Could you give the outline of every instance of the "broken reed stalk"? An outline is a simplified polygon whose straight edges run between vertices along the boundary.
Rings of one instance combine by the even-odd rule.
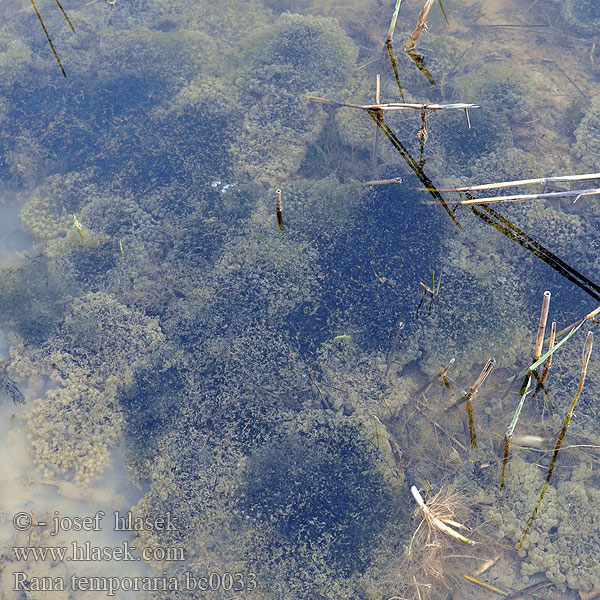
[[[417,396],[424,396],[429,390],[436,379],[441,377],[445,385],[449,390],[449,386],[447,382],[446,374],[448,370],[455,362],[455,358],[452,358],[444,367],[439,373],[429,378],[425,385],[417,392]]]
[[[415,26],[404,47],[406,51],[413,49],[421,33],[426,27],[426,20],[429,12],[435,0],[426,0],[425,4],[418,17],[417,22]]]
[[[476,394],[479,388],[483,383],[488,376],[490,375],[496,364],[496,358],[490,357],[478,377],[465,396],[467,400],[470,400],[473,395]]]
[[[284,230],[284,226],[282,217],[281,194],[281,190],[277,188],[276,193],[276,212],[279,229],[283,231]]]
[[[419,139],[423,142],[427,140],[428,136],[427,125],[427,112],[424,108],[420,113],[422,126],[420,130],[417,135]]]
[[[514,380],[529,374],[532,372],[545,361],[573,335],[580,329],[585,322],[594,318],[600,311],[600,306],[586,315],[579,321],[566,328],[557,334],[557,336],[568,330],[568,334],[530,366],[513,376],[502,382],[504,384],[513,382]]]
[[[496,363],[495,359],[492,356],[487,362],[476,380],[465,395],[466,401],[466,410],[468,418],[469,431],[470,435],[470,448],[477,448],[476,439],[476,435],[473,416],[473,411],[471,401],[472,396],[477,393],[479,388],[492,371]]]
[[[399,10],[402,0],[396,0],[396,4],[388,32],[387,38],[386,39],[386,43],[389,44],[392,42],[393,34],[395,29],[398,16]]]
[[[60,4],[59,0],[55,0],[56,3],[61,11],[67,22],[73,33],[75,33],[75,31],[73,26],[67,14],[61,4]]]
[[[554,192],[535,194],[529,194],[491,197],[487,198],[478,198],[454,201],[448,201],[447,204],[456,205],[473,205],[497,203],[521,201],[527,200],[538,199],[563,198],[576,196],[574,202],[581,196],[600,194],[600,188],[594,188],[590,189]]]
[[[575,406],[581,394],[585,380],[590,357],[593,345],[593,333],[590,331],[587,336],[582,355],[582,367],[578,386],[569,408],[561,431],[557,440],[545,482],[535,507],[529,518],[516,550],[521,549],[530,530],[543,498],[548,488],[560,449],[571,420]]]
[[[551,291],[544,291],[543,300],[539,323],[538,326],[536,341],[533,357],[535,362],[539,359],[541,355],[544,339],[546,325],[551,297]]]
[[[510,181],[454,188],[439,188],[439,191],[454,192],[466,192],[509,187],[514,187],[522,185],[537,184],[543,184],[552,182],[567,181],[576,181],[590,179],[600,179],[600,173],[595,173],[591,174],[587,174],[567,176],[562,176],[542,178]]]
[[[449,104],[437,104],[393,103],[363,105],[333,100],[311,95],[306,95],[308,99],[314,102],[334,106],[362,109],[367,111],[390,110],[406,110],[410,109],[422,111],[423,110],[434,110],[457,109],[463,110],[473,108],[479,108],[479,106],[474,104],[459,103]]]
[[[393,50],[391,42],[387,44],[387,48],[388,54],[397,85],[399,90],[402,101],[405,100],[402,88],[400,81],[399,74],[396,62],[394,57]]]

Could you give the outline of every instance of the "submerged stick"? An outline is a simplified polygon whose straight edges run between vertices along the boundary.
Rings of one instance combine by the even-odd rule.
[[[403,182],[402,177],[397,177],[392,179],[378,180],[374,180],[363,182],[358,185],[367,186],[373,186],[393,184],[399,184]]]
[[[533,357],[535,362],[540,358],[543,345],[546,324],[551,296],[551,291],[545,291],[544,293],[542,306],[538,328],[535,347]]]
[[[7,393],[11,398],[15,405],[20,404],[25,404],[25,400],[23,395],[15,383],[9,378],[4,369],[3,366],[0,371],[0,389]]]
[[[387,36],[386,41],[388,44],[392,42],[393,34],[395,29],[398,16],[399,10],[402,0],[396,0],[396,4],[390,25]]]
[[[509,593],[502,590],[466,574],[462,574],[462,577],[467,580],[488,590],[498,594],[505,597],[509,597]]]
[[[452,201],[448,201],[448,204],[465,205],[475,205],[496,203],[520,201],[536,199],[543,199],[567,197],[571,197],[575,196],[577,200],[581,196],[600,194],[600,188],[594,188],[592,189],[566,191],[532,194],[500,196],[485,198],[476,198],[464,200]]]
[[[414,48],[417,41],[421,33],[426,26],[426,20],[429,12],[435,0],[426,0],[425,4],[418,17],[417,22],[410,36],[405,44],[404,49],[408,51]]]
[[[590,331],[587,336],[582,355],[582,367],[579,381],[577,389],[569,408],[561,431],[557,440],[545,482],[535,507],[529,518],[516,550],[521,549],[530,530],[543,498],[548,488],[560,449],[570,423],[576,403],[581,394],[585,380],[590,357],[593,345],[593,333]]]
[[[600,179],[600,173],[595,173],[589,174],[551,177],[533,179],[517,180],[513,181],[493,183],[454,188],[440,188],[439,191],[456,192],[463,192],[502,188],[507,187],[514,187],[522,185],[537,184],[543,184],[552,182],[575,181],[590,179]]]

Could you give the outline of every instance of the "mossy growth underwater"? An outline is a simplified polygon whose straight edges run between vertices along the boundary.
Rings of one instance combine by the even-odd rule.
[[[517,482],[540,482],[531,460],[511,459],[509,491],[499,492],[497,443],[511,414],[514,396],[477,404],[480,448],[467,449],[459,411],[432,414],[425,395],[447,408],[452,399],[439,380],[424,394],[423,384],[455,356],[455,379],[466,389],[490,354],[509,372],[517,372],[528,357],[537,303],[544,288],[554,290],[557,318],[568,323],[590,311],[589,289],[565,284],[561,273],[491,226],[483,211],[448,211],[423,190],[424,173],[439,186],[455,184],[457,174],[492,180],[505,170],[510,177],[551,174],[557,159],[546,151],[536,165],[523,131],[536,105],[532,85],[494,64],[460,63],[468,45],[450,31],[428,33],[428,65],[442,85],[433,87],[410,62],[400,63],[408,101],[476,102],[483,106],[468,128],[462,114],[431,117],[425,158],[419,161],[418,118],[389,118],[404,145],[402,152],[382,136],[376,161],[371,156],[374,122],[367,116],[312,103],[308,94],[363,103],[373,93],[375,72],[384,72],[383,95],[395,102],[399,93],[387,56],[367,44],[386,12],[379,2],[351,3],[350,14],[372,13],[363,27],[326,16],[328,4],[302,3],[305,14],[291,14],[253,0],[194,3],[146,1],[87,4],[67,11],[78,34],[71,35],[59,11],[43,11],[68,77],[63,78],[30,11],[0,11],[6,18],[0,50],[0,180],[3,197],[19,195],[23,229],[36,240],[20,261],[1,267],[0,324],[10,343],[9,373],[27,392],[29,403],[17,413],[29,436],[31,454],[42,477],[91,486],[106,469],[115,448],[124,448],[129,472],[141,491],[133,514],[146,518],[171,513],[181,526],[175,531],[140,531],[139,545],[184,548],[184,564],[151,564],[183,581],[185,573],[254,572],[259,586],[248,597],[266,599],[467,597],[485,593],[405,557],[416,530],[409,484],[457,487],[462,504],[472,504],[471,525],[498,521],[494,541],[504,551],[517,532],[530,497]],[[560,517],[570,492],[582,496],[574,482],[595,476],[580,468],[548,500],[551,509],[534,529],[525,563],[502,574],[499,584],[518,590],[541,572],[560,590],[600,590],[600,574],[586,557],[574,564],[569,537],[552,546],[554,530],[568,532]],[[588,278],[598,278],[597,213],[583,199],[577,206],[511,206],[504,214],[559,255],[582,265]],[[568,160],[595,161],[584,152],[589,137],[597,146],[595,103],[572,126]],[[574,537],[590,526],[598,495],[591,492],[581,499]],[[577,360],[576,349],[565,351],[555,390],[567,389]],[[582,397],[579,436],[600,417],[597,407]],[[148,594],[148,600],[176,600],[193,597],[183,590]],[[545,408],[540,401],[524,411],[523,422],[536,424]],[[416,311],[434,271],[439,293]],[[275,219],[275,189],[282,189],[283,232]],[[363,186],[360,181],[402,177],[402,185]],[[586,391],[599,389],[597,369],[590,369]],[[405,472],[400,474],[390,437],[398,443]]]

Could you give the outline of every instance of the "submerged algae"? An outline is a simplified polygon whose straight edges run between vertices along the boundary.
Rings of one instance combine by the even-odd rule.
[[[354,597],[361,586],[361,579],[390,525],[401,528],[406,525],[408,516],[400,492],[405,488],[399,485],[395,493],[384,475],[385,468],[378,457],[367,420],[305,413],[274,441],[249,458],[243,478],[244,482],[238,500],[242,514],[251,518],[244,528],[245,562],[255,570],[263,585],[272,590],[275,598],[298,594],[331,598]],[[323,572],[328,574],[327,583],[321,580]],[[294,572],[290,572],[289,564],[295,564]],[[401,529],[396,535],[402,537]]]

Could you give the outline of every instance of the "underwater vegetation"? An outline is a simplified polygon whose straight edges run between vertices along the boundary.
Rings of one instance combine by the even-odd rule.
[[[349,102],[373,103],[375,75],[381,73],[383,101],[398,102],[400,93],[386,53],[369,54],[367,28],[377,33],[380,3],[347,6],[350,16],[373,9],[364,24],[286,10],[318,10],[312,1],[298,4],[231,0],[198,3],[146,1],[98,3],[68,11],[78,36],[65,39],[54,14],[48,20],[68,76],[61,79],[44,40],[33,35],[29,12],[7,17],[0,52],[0,191],[22,196],[21,223],[37,244],[1,271],[0,326],[9,333],[8,379],[36,400],[16,409],[40,474],[88,489],[106,470],[115,447],[124,446],[130,475],[140,489],[134,515],[146,518],[171,513],[180,525],[175,531],[142,531],[136,544],[185,549],[185,564],[151,563],[156,572],[205,574],[207,570],[255,572],[260,583],[257,599],[483,597],[448,575],[466,564],[452,561],[464,540],[445,538],[423,507],[411,504],[410,486],[419,486],[431,512],[477,530],[460,534],[504,555],[498,585],[513,592],[544,577],[561,592],[600,590],[596,537],[597,479],[589,454],[567,454],[571,468],[548,492],[522,553],[512,549],[544,481],[533,450],[519,447],[516,432],[502,491],[498,447],[515,406],[515,392],[503,396],[493,386],[527,362],[535,323],[524,315],[543,289],[552,289],[560,327],[587,313],[598,298],[598,216],[590,200],[521,204],[492,209],[455,207],[435,187],[548,174],[566,159],[596,170],[599,109],[593,100],[570,132],[572,157],[531,151],[539,97],[528,76],[511,74],[512,63],[479,62],[467,52],[473,44],[451,28],[423,33],[418,45],[433,82],[406,55],[397,56],[406,101],[474,102],[469,124],[462,111],[442,111],[428,117],[425,137],[419,113],[384,115],[377,149],[370,114],[309,102],[309,93]],[[557,356],[546,389],[556,414],[542,392],[524,406],[520,426],[551,439],[580,358],[575,343]],[[595,445],[589,430],[597,422],[598,364],[594,358],[571,432]],[[495,356],[501,376],[471,400],[479,447],[470,449],[462,397],[489,356]],[[148,600],[183,600],[189,593],[149,594]],[[339,7],[324,2],[319,11],[339,15]],[[437,290],[419,306],[425,285]],[[452,363],[447,379],[435,375]],[[583,536],[590,550],[576,551]]]
[[[572,147],[573,154],[582,167],[593,172],[599,168],[598,152],[600,148],[600,103],[594,98],[587,108],[581,121],[577,126],[574,133],[575,137],[575,142]]]

